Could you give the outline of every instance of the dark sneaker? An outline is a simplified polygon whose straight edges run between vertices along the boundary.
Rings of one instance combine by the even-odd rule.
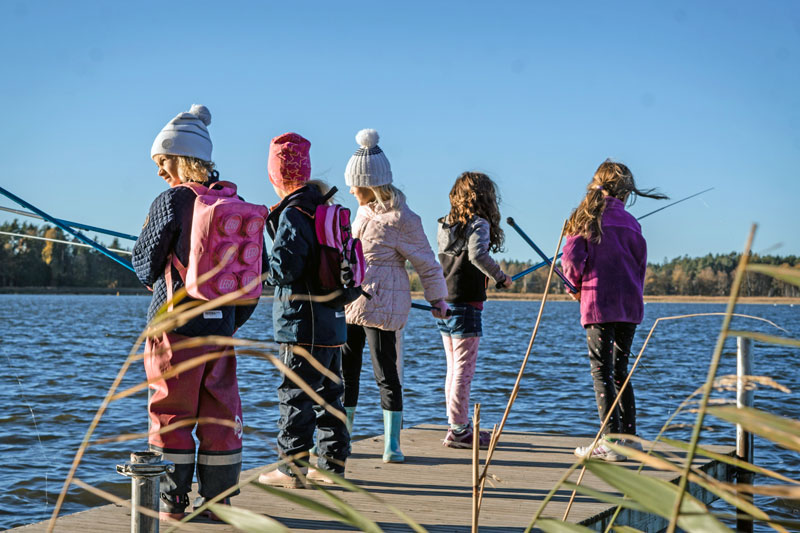
[[[443,443],[444,446],[454,448],[473,448],[473,439],[474,433],[471,426],[458,433],[449,428]],[[487,431],[479,431],[479,448],[484,449],[488,448],[490,442],[491,436]]]
[[[187,514],[185,511],[189,504],[189,499],[187,494],[177,495],[168,495],[162,492],[160,496],[159,515],[159,519],[163,521],[172,520],[182,520]]]

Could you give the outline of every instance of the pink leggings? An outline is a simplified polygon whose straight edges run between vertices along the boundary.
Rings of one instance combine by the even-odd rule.
[[[445,387],[445,396],[447,409],[448,421],[451,424],[465,425],[469,423],[470,404],[469,406],[471,383],[475,372],[480,336],[460,338],[442,335],[443,342],[446,354],[447,368]]]

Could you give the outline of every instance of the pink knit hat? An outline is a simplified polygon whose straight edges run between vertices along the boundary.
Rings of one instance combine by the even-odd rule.
[[[310,179],[311,169],[309,153],[310,149],[310,142],[298,134],[289,132],[273,138],[270,145],[268,163],[268,175],[271,182],[276,186],[287,191],[292,191],[302,186]]]

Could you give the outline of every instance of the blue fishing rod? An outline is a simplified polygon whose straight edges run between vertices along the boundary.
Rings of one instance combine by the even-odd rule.
[[[548,265],[548,266],[552,264],[552,259],[548,257],[516,223],[512,217],[508,217],[507,222],[512,228],[516,230],[519,235],[535,250],[538,255],[544,259],[544,263]],[[578,292],[577,288],[572,284],[558,268],[554,268],[554,272],[558,275],[570,291],[574,293]]]
[[[81,229],[129,240],[136,241],[139,237],[106,229],[61,219],[54,219],[66,225],[76,229]],[[19,210],[0,206],[0,211],[3,211],[41,220],[45,220],[43,217],[27,211]]]
[[[552,258],[548,258],[546,254],[536,245],[514,221],[510,216],[507,221],[520,235],[537,253],[544,261],[525,270],[513,276],[512,277],[512,282],[544,266],[548,265],[552,262]],[[714,186],[661,207],[638,217],[637,220],[641,220],[660,211],[714,189]],[[555,267],[555,272],[564,282],[572,292],[577,292],[574,286],[568,282],[562,273]],[[556,259],[560,258],[563,254],[559,253]]]
[[[53,224],[76,238],[82,242],[92,247],[109,258],[133,272],[136,272],[131,263],[106,248],[100,244],[90,239],[68,225],[53,217],[5,189],[0,186],[0,192],[7,197],[18,204],[32,211],[43,219]]]

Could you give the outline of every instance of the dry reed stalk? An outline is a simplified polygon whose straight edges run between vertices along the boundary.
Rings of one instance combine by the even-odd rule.
[[[478,533],[479,504],[478,500],[479,492],[479,483],[478,485],[479,473],[480,423],[480,403],[476,403],[474,408],[473,423],[474,430],[473,433],[472,468],[472,533]]]
[[[78,478],[73,478],[73,484],[111,503],[130,509],[134,511],[130,500],[120,498],[110,493],[85,482]],[[182,522],[172,519],[167,519],[165,523],[175,525],[177,528],[188,531],[200,531],[195,525],[188,523]],[[138,505],[135,510],[150,517],[159,519],[159,512]]]
[[[480,477],[480,488],[478,498],[478,513],[479,513],[486,481],[488,469],[492,459],[494,451],[519,391],[522,378],[537,335],[543,312],[548,296],[556,261],[551,261],[544,291],[542,295],[542,299],[533,331],[523,360],[501,421],[492,434],[485,462],[483,471]],[[565,219],[558,241],[557,247],[553,257],[557,258],[561,247],[567,223]]]
[[[146,438],[151,435],[159,435],[169,433],[175,430],[183,427],[206,424],[210,424],[226,426],[237,430],[237,423],[231,420],[223,419],[212,417],[198,417],[196,418],[186,419],[175,422],[163,427],[157,431],[152,431],[145,433],[123,434],[117,435],[113,437],[104,437],[90,442],[89,446],[99,445],[116,442],[124,442],[137,439]]]
[[[706,382],[696,423],[692,433],[687,454],[686,461],[678,486],[678,494],[672,510],[667,533],[675,533],[678,517],[688,482],[689,469],[694,458],[710,395],[713,388],[713,382],[716,375],[724,344],[727,337],[734,309],[737,301],[748,260],[757,225],[753,224],[737,268],[721,329],[709,368]]]
[[[51,533],[54,529],[57,518],[65,499],[68,489],[72,482],[78,466],[89,443],[91,436],[99,423],[101,418],[110,402],[113,395],[127,371],[131,361],[131,354],[127,357],[96,413],[76,453],[50,518],[47,529],[47,533]],[[141,335],[135,346],[133,352],[137,348],[142,338]]]
[[[566,481],[569,477],[579,466],[583,465],[583,461],[578,461],[569,468],[545,497],[539,507],[527,529],[526,533],[531,530],[556,492]],[[708,313],[696,313],[657,318],[651,327],[640,351],[639,357],[644,352],[658,325],[662,322],[690,318],[710,316],[725,316],[725,313],[719,312],[712,312]],[[699,394],[701,391],[697,390],[681,403],[675,412],[671,415],[654,440],[648,453],[652,451],[653,448],[673,419],[678,416],[695,395]],[[741,314],[734,314],[733,316],[743,317],[765,322],[781,330],[787,331],[773,322],[764,318]],[[609,532],[613,524],[622,508],[618,507],[607,528],[605,533]],[[640,472],[644,465],[640,465]]]
[[[594,450],[610,417],[616,408],[626,387],[631,379],[650,340],[658,324],[662,321],[674,320],[681,319],[704,316],[726,316],[726,313],[715,312],[711,313],[698,313],[665,317],[661,317],[656,320],[651,328],[629,373],[628,377],[622,385],[605,419],[602,421],[600,429],[596,435],[591,445],[591,450]],[[732,314],[735,316],[763,321],[768,323],[779,329],[784,330],[780,326],[769,320],[749,315],[739,314]],[[564,514],[561,520],[566,521],[577,493],[574,489],[568,503]],[[584,461],[581,461],[582,467],[576,485],[580,485],[586,472]],[[681,405],[679,409],[684,408],[692,397],[702,391],[698,389]],[[611,520],[612,525],[618,513],[618,511]],[[668,426],[665,425],[658,437]],[[653,446],[658,438],[653,441]],[[671,419],[678,413],[676,412]]]

